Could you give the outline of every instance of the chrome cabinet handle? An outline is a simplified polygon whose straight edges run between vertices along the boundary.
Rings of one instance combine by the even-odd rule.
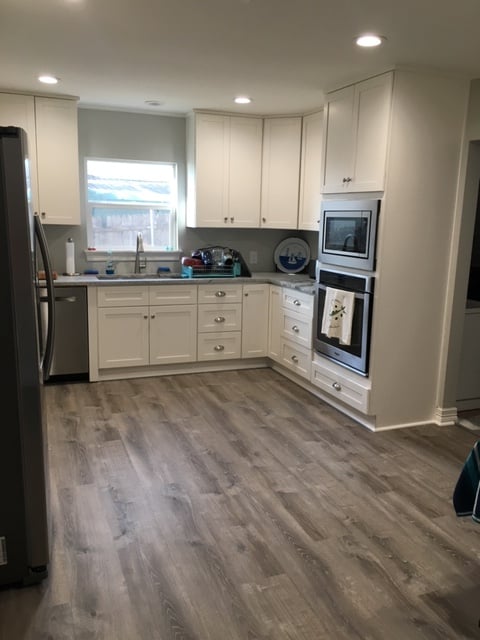
[[[344,183],[348,183],[352,181],[352,178],[350,177],[344,177],[342,181]]]
[[[216,291],[215,294],[216,297],[224,297],[226,296],[226,292],[224,291]]]
[[[291,359],[294,363],[298,363],[298,361],[299,361],[297,356],[295,355],[293,355],[292,354]]]
[[[225,347],[223,346],[225,345],[218,344],[214,346],[214,350],[218,352],[223,351]]]
[[[221,323],[225,322],[225,317],[219,316],[218,316],[214,318],[214,322],[217,323]]]
[[[299,331],[299,329],[297,325],[293,325],[292,327],[292,331],[296,332],[297,334]]]
[[[334,382],[333,381],[332,386],[336,391],[341,391],[342,387],[341,386],[338,382]]]
[[[297,306],[301,306],[301,302],[298,299],[294,299],[293,302],[294,305]]]

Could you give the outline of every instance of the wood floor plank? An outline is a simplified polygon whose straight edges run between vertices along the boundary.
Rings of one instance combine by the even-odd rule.
[[[425,426],[374,434],[271,369],[248,370],[47,386],[50,499],[52,522],[52,557],[47,580],[35,587],[0,590],[0,640],[386,640],[467,640],[480,638],[479,527],[469,518],[456,518],[452,503],[453,488],[477,434],[460,427]]]

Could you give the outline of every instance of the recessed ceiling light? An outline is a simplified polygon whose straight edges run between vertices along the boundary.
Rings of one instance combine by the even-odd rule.
[[[145,103],[146,104],[150,106],[159,107],[164,105],[164,102],[160,100],[152,99],[154,100],[146,100]]]
[[[382,44],[385,39],[383,36],[379,36],[375,34],[364,34],[357,37],[355,41],[358,46],[365,47],[376,47]]]
[[[53,76],[49,75],[42,75],[38,77],[39,81],[46,84],[57,84],[59,80],[59,79]]]
[[[238,104],[248,104],[252,102],[252,99],[246,96],[238,96],[234,98],[234,102]]]

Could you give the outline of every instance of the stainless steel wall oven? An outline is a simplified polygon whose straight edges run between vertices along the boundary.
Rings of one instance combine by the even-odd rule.
[[[323,356],[362,375],[367,376],[369,368],[369,356],[374,284],[374,277],[368,274],[354,274],[318,268],[315,289],[315,295],[313,349]],[[342,344],[338,338],[328,336],[322,332],[322,323],[326,300],[327,288],[353,292],[354,297],[350,344]]]

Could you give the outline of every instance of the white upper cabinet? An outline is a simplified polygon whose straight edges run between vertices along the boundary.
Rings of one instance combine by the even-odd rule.
[[[384,190],[387,146],[390,122],[393,74],[389,72],[333,92],[327,96],[325,117],[326,127],[324,142],[323,183],[323,193],[334,193],[380,191]]]
[[[264,126],[262,176],[261,221],[261,228],[275,228],[296,229],[298,217],[301,136],[302,122],[302,117],[281,117],[277,118],[265,118]]]
[[[233,227],[246,228],[259,226],[262,146],[262,132],[263,122],[261,118],[237,117],[203,113],[196,113],[189,119],[188,144],[188,190],[187,227]]]
[[[73,100],[36,97],[35,103],[37,160],[39,203],[39,210],[42,222],[49,224],[80,224],[79,173],[78,140],[77,105]]]
[[[298,223],[298,229],[311,230],[317,231],[319,227],[319,221],[322,185],[322,148],[324,120],[323,110],[303,117],[301,166]]]
[[[18,94],[0,93],[0,124],[23,127],[27,134],[32,209],[40,214],[42,222],[46,224],[80,224],[78,149],[77,108],[76,100],[70,99],[47,98]]]

